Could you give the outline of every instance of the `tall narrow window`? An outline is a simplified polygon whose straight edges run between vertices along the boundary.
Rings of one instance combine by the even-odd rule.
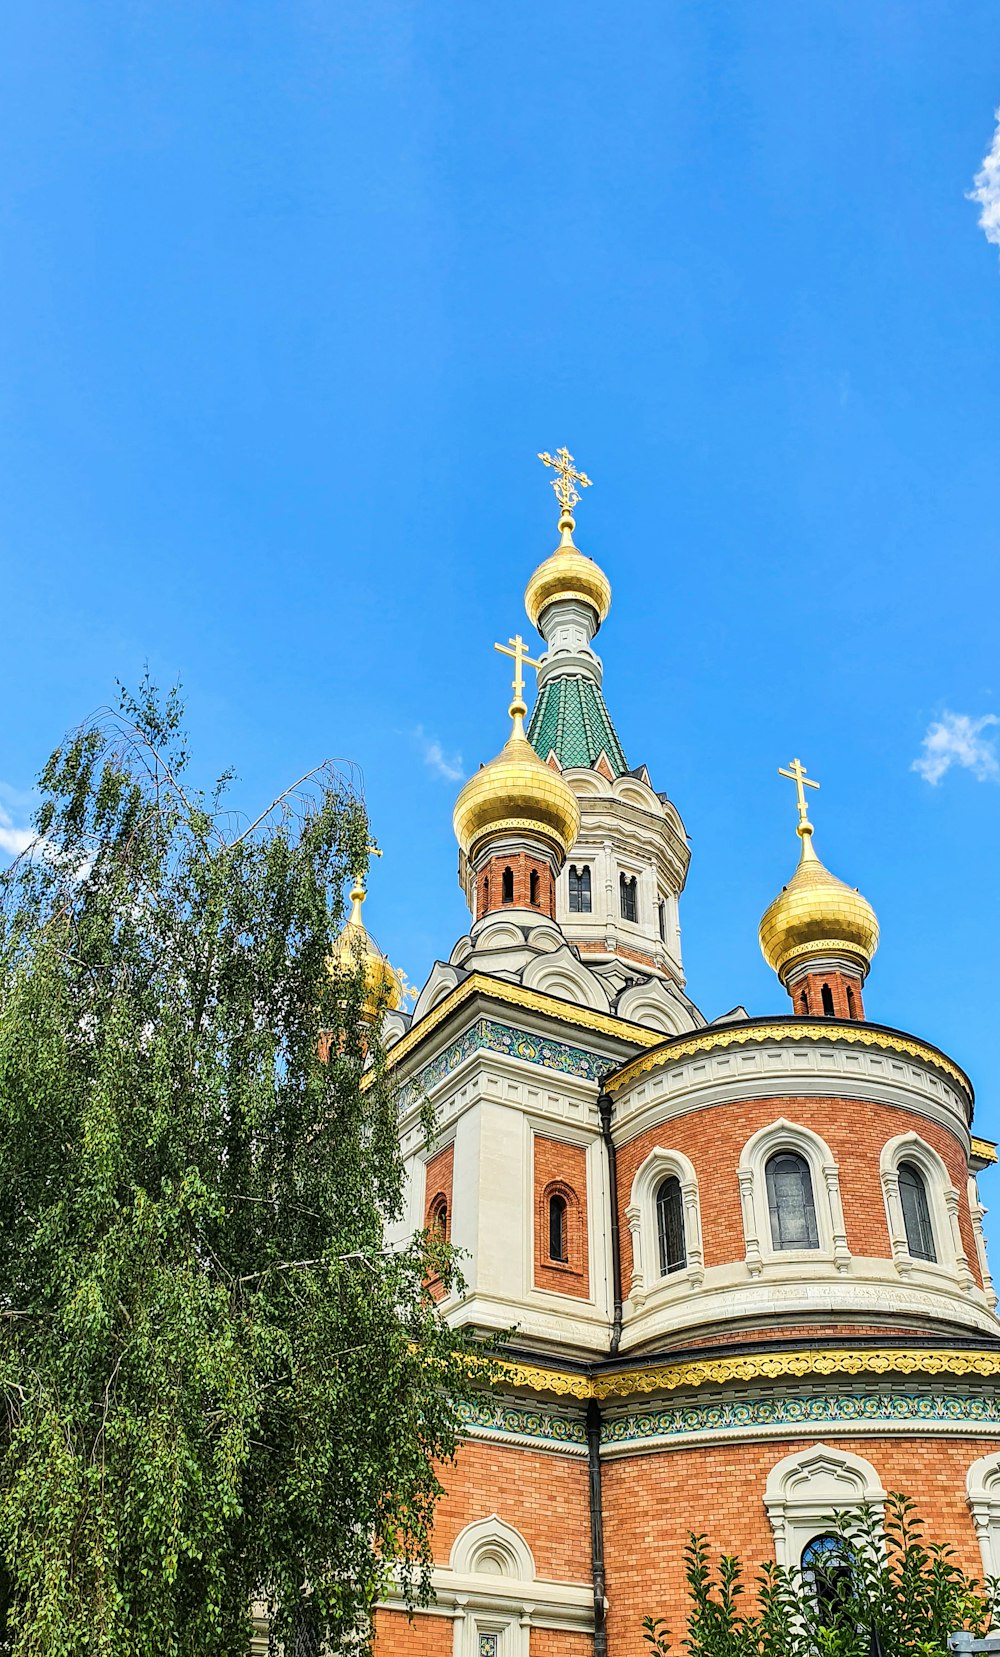
[[[809,1010],[807,993],[804,989],[800,994],[799,1003],[799,1010],[802,1015],[808,1015]]]
[[[683,1210],[683,1200],[680,1182],[676,1176],[669,1176],[660,1183],[656,1193],[656,1209],[660,1267],[661,1277],[682,1269],[687,1265]]]
[[[819,1247],[818,1233],[811,1177],[807,1162],[797,1154],[786,1152],[774,1155],[767,1161],[765,1173],[772,1241],[775,1250],[815,1249]]]
[[[529,900],[532,906],[538,906],[539,900],[539,876],[537,870],[531,870],[529,878]]]
[[[503,870],[502,877],[502,902],[506,904],[514,902],[514,878],[512,869],[507,867]]]
[[[846,1605],[852,1595],[852,1573],[843,1538],[832,1532],[813,1538],[802,1551],[801,1562],[803,1582],[811,1593],[822,1621],[835,1618],[838,1611]]]
[[[666,942],[666,903],[661,899],[658,905],[658,923],[659,935],[661,942]]]
[[[620,899],[621,915],[623,919],[633,922],[637,921],[637,881],[635,876],[627,877],[623,872],[620,876]]]
[[[846,996],[849,1018],[853,1020],[856,1019],[856,1010],[855,999],[852,987],[849,985],[846,986]]]
[[[561,1194],[555,1193],[549,1198],[549,1259],[562,1263],[568,1263],[567,1240],[567,1201]]]
[[[489,877],[485,876],[483,882],[483,906],[484,912],[489,908]]]
[[[437,1232],[442,1240],[447,1241],[449,1234],[448,1226],[449,1222],[448,1205],[447,1198],[442,1194],[435,1199],[431,1207],[429,1218],[429,1228]]]
[[[580,913],[590,913],[592,908],[591,873],[590,866],[571,866],[569,872],[569,912]]]
[[[824,983],[821,990],[822,1010],[824,1016],[830,1017],[834,1016],[834,1005],[832,993],[829,985]]]
[[[925,1182],[921,1171],[912,1162],[901,1162],[898,1169],[898,1181],[908,1252],[915,1258],[937,1263],[937,1259]]]

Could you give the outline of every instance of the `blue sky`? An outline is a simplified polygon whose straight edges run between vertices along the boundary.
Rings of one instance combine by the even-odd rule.
[[[15,845],[34,776],[60,734],[143,673],[184,683],[197,762],[206,776],[234,763],[248,809],[327,755],[357,764],[385,856],[373,872],[367,919],[392,956],[417,982],[467,925],[449,820],[460,778],[504,740],[508,670],[491,645],[523,625],[524,581],[556,542],[555,503],[535,451],[566,444],[595,481],[579,511],[578,541],[610,574],[615,604],[600,638],[606,693],[630,763],[645,761],[686,820],[694,856],[682,912],[689,990],[710,1018],[743,1001],[756,1014],[785,1008],[755,939],[759,915],[795,865],[794,797],[775,770],[797,753],[824,785],[814,804],[819,854],[876,904],[884,935],[866,995],[869,1015],[939,1042],[973,1073],[981,1133],[1000,1137],[998,767],[1000,562],[1000,150],[968,199],[993,142],[1000,91],[1000,9],[988,3],[672,0],[485,5],[468,0],[174,0],[7,0],[0,71],[0,557],[2,584],[0,839]],[[933,782],[912,767],[933,727],[944,770]]]

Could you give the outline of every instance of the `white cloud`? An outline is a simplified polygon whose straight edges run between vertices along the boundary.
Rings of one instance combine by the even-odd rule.
[[[978,203],[981,209],[978,223],[990,243],[1000,246],[1000,108],[996,112],[997,126],[991,148],[974,180],[974,189],[967,193],[969,199]]]
[[[923,739],[923,754],[912,762],[912,768],[931,784],[935,786],[953,765],[970,770],[978,781],[1000,780],[1000,761],[997,754],[995,738],[981,735],[988,728],[1000,725],[1000,717],[990,714],[974,719],[967,715],[945,711],[940,719],[930,725]]]
[[[36,839],[35,831],[29,827],[19,827],[4,808],[0,805],[0,850],[13,858],[24,852]]]
[[[422,725],[418,725],[412,734],[421,752],[425,764],[437,775],[446,780],[454,782],[464,779],[464,771],[460,754],[446,755],[439,740],[428,735]]]

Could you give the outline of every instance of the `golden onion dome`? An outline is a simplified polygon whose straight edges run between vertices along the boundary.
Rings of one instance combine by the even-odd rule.
[[[575,523],[569,512],[564,512],[560,520],[562,538],[559,546],[532,574],[525,590],[524,603],[530,622],[537,628],[542,613],[552,602],[574,600],[588,604],[596,614],[598,628],[608,615],[611,605],[611,587],[607,577],[594,560],[581,554],[571,539]]]
[[[581,815],[577,798],[559,771],[542,761],[524,734],[523,717],[527,710],[523,701],[516,698],[509,709],[514,724],[511,735],[498,756],[478,770],[464,785],[454,807],[454,831],[465,856],[472,859],[485,839],[503,833],[527,833],[546,840],[563,860],[579,834]]]
[[[366,894],[361,882],[357,880],[350,894],[352,907],[350,916],[335,942],[330,963],[332,970],[346,974],[362,968],[365,986],[365,1012],[370,1017],[376,1012],[399,1008],[402,992],[399,977],[370,935],[362,919],[362,907]]]
[[[873,908],[857,889],[851,888],[831,874],[819,859],[812,846],[813,825],[803,818],[797,828],[801,841],[800,861],[792,878],[767,909],[760,923],[759,936],[763,956],[783,983],[795,964],[820,956],[846,956],[857,962],[865,977],[879,942],[879,925]]]

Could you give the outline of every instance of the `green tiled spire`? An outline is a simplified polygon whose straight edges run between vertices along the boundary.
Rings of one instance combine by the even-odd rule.
[[[554,752],[562,768],[575,767],[593,768],[603,750],[615,776],[624,774],[629,768],[599,687],[587,677],[551,678],[540,692],[533,710],[528,730],[528,739],[544,761]]]

